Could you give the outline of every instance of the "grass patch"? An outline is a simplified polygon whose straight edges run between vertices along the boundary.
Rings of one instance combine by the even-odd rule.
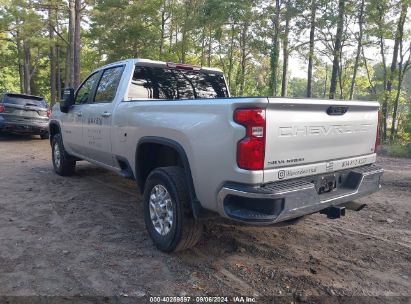
[[[411,157],[411,148],[405,145],[395,144],[392,145],[382,145],[380,149],[381,154],[394,157]]]

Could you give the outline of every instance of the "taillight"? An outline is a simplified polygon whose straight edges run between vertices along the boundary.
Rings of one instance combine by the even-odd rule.
[[[168,62],[167,65],[168,68],[176,69],[181,70],[188,70],[193,71],[191,70],[197,71],[201,70],[201,67],[197,66],[195,66],[188,64],[179,64]]]
[[[378,110],[378,114],[377,129],[376,138],[375,142],[374,153],[378,152],[377,151],[377,149],[380,143],[379,133],[380,121],[380,113]]]
[[[5,112],[5,108],[3,104],[0,104],[0,113],[1,113]]]
[[[238,142],[237,149],[237,164],[240,168],[248,170],[261,170],[264,168],[265,146],[265,130],[266,126],[265,115],[265,109],[257,108],[245,108],[235,110],[234,115],[234,121],[239,124],[243,125],[246,129],[246,134],[244,138]]]
[[[51,116],[51,111],[49,108],[47,111],[47,117],[50,118]]]

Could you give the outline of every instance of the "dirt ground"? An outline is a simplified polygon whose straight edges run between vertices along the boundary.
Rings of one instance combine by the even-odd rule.
[[[381,191],[359,201],[369,204],[367,208],[359,212],[348,211],[344,218],[331,220],[319,214],[309,216],[293,226],[280,228],[237,226],[225,221],[208,223],[203,238],[196,248],[181,253],[165,254],[155,249],[145,229],[142,214],[141,197],[133,181],[126,180],[112,173],[85,162],[78,162],[75,176],[68,178],[57,176],[52,169],[49,141],[36,138],[2,135],[0,139],[0,295],[5,296],[121,296],[125,297],[195,295],[224,296],[289,296],[296,301],[304,301],[311,296],[366,296],[411,297],[411,160],[380,157],[378,163],[386,169]]]

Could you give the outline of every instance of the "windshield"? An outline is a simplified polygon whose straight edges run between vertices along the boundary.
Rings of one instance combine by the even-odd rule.
[[[217,98],[223,98],[228,97],[228,93],[224,78],[222,74],[214,73],[206,73],[201,71],[172,69],[168,68],[152,67],[144,67],[136,66],[130,86],[128,95],[129,99],[168,99],[172,100],[176,99]]]
[[[13,104],[26,106],[35,106],[45,108],[47,108],[47,104],[46,104],[45,100],[39,97],[32,96],[28,96],[16,94],[6,94],[4,98],[3,103]]]

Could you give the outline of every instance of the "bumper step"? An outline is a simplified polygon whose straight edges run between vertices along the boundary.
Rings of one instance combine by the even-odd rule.
[[[375,192],[380,188],[380,179],[383,173],[383,169],[375,165],[367,166],[293,180],[284,181],[267,184],[260,186],[254,186],[230,183],[225,184],[218,194],[218,200],[219,204],[223,209],[223,213],[226,217],[250,223],[264,223],[271,224],[280,222],[318,212],[322,210],[330,218],[338,218],[345,215],[345,209],[342,204]],[[335,188],[323,193],[319,188],[320,181],[331,174],[335,176]]]

